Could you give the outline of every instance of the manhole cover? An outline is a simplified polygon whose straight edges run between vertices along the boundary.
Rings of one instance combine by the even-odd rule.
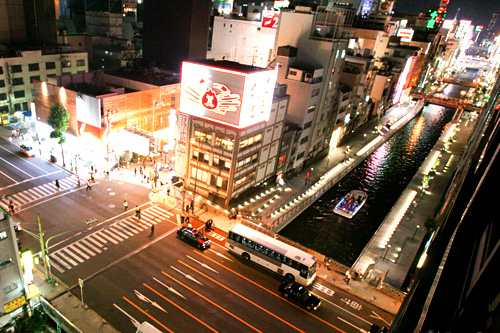
[[[107,206],[109,207],[107,208],[112,208],[110,209],[117,207],[113,204],[111,204]]]
[[[113,192],[110,192],[109,195],[111,196],[113,196],[117,193]]]

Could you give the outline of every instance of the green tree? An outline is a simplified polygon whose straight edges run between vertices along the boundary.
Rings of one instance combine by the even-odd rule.
[[[63,144],[66,140],[64,133],[68,129],[69,125],[68,120],[71,118],[65,107],[59,103],[57,103],[51,107],[47,121],[49,125],[54,129],[50,134],[50,138],[57,139],[59,140],[58,143],[61,147],[62,159],[63,163],[63,167],[65,167]]]

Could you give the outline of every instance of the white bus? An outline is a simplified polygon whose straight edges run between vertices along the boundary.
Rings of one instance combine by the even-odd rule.
[[[295,281],[306,286],[311,284],[316,276],[316,258],[310,254],[251,228],[241,224],[238,224],[229,231],[226,243],[226,247],[231,251],[240,255],[247,260],[251,260],[283,276],[290,281]]]

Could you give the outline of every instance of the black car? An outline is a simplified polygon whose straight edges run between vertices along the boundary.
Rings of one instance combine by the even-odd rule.
[[[177,234],[179,238],[197,247],[202,250],[206,249],[211,247],[210,246],[211,242],[207,237],[203,236],[201,232],[193,228],[183,226],[177,230]]]
[[[284,281],[279,287],[278,290],[282,293],[283,297],[293,299],[298,302],[305,306],[307,310],[317,310],[321,304],[321,300],[316,296],[312,294],[303,286],[295,282]]]

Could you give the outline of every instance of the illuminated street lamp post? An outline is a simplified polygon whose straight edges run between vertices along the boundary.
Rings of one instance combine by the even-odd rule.
[[[412,237],[412,241],[413,240],[416,234],[420,227],[420,225],[417,225],[413,235]]]

